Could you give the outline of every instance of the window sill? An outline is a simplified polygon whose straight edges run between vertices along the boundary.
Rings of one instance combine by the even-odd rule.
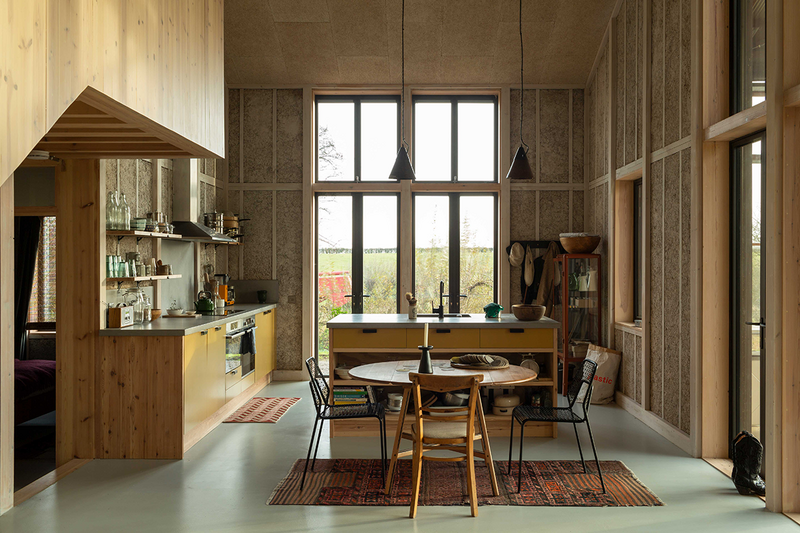
[[[642,336],[643,334],[643,328],[635,325],[633,322],[615,322],[615,328],[630,332],[635,335]]]

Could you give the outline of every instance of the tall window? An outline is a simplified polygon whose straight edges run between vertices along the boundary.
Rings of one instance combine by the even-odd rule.
[[[54,322],[56,318],[56,217],[43,217],[34,274],[28,317],[28,322]]]
[[[637,179],[633,185],[633,313],[635,321],[641,321],[642,317],[642,289],[643,275],[642,271],[643,261],[642,230],[643,226],[642,213],[642,179]]]
[[[731,114],[736,113],[764,101],[765,97],[766,69],[766,0],[732,0],[731,6]]]
[[[474,182],[496,182],[498,175],[497,97],[491,96],[433,96],[421,95],[413,97],[413,159],[417,181]]]
[[[316,96],[316,176],[318,182],[335,181],[358,182],[387,180],[399,148],[399,97],[391,96]]]

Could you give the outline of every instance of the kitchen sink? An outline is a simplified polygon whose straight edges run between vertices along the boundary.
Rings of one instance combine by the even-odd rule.
[[[450,313],[445,313],[443,318],[470,318],[471,316],[470,314]],[[417,316],[420,318],[438,318],[439,315],[434,313],[419,313]]]

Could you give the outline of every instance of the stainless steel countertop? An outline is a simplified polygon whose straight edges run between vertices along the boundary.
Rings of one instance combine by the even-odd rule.
[[[277,308],[278,303],[269,303],[267,304],[238,304],[226,308],[227,310],[242,311],[231,316],[200,316],[196,318],[166,318],[162,317],[149,323],[121,328],[102,328],[99,336],[185,336],[217,326],[220,326],[232,321],[254,315],[260,312]]]
[[[342,314],[335,317],[326,323],[328,328],[391,328],[422,329],[427,322],[433,328],[441,327],[454,328],[494,328],[551,329],[560,327],[560,323],[552,319],[545,317],[538,321],[521,321],[516,319],[513,314],[501,314],[499,318],[486,318],[483,313],[476,313],[467,318],[463,317],[446,317],[441,320],[435,317],[428,317],[413,319],[409,319],[407,314]]]

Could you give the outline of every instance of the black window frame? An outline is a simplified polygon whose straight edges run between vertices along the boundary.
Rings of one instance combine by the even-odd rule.
[[[730,85],[729,89],[730,93],[729,111],[731,115],[741,112],[752,107],[752,104],[744,102],[744,89],[743,85],[744,79],[744,74],[742,69],[741,42],[745,31],[742,10],[748,0],[730,0],[730,33],[729,37]],[[766,20],[766,10],[767,6],[765,4],[765,22]],[[765,37],[765,49],[766,47],[766,35]],[[752,80],[750,82],[752,86]]]
[[[416,167],[414,144],[416,137],[416,102],[450,102],[451,106],[451,176],[445,180],[420,180],[419,183],[460,183],[464,184],[499,183],[499,114],[498,97],[494,95],[475,95],[466,94],[462,95],[412,95],[412,164]],[[493,135],[494,143],[494,162],[493,167],[494,175],[492,180],[480,180],[458,181],[458,103],[478,103],[480,102],[491,102],[494,106],[494,131]]]
[[[362,181],[361,174],[361,102],[394,102],[397,106],[397,120],[396,149],[399,150],[401,139],[401,113],[400,106],[401,100],[400,95],[355,95],[338,94],[334,95],[315,95],[314,110],[314,131],[315,147],[314,160],[315,164],[314,171],[314,183],[376,183],[380,180],[372,180]],[[319,139],[318,108],[320,102],[327,102],[354,103],[353,117],[354,121],[354,174],[352,180],[319,180],[319,162],[318,155]]]
[[[448,223],[449,233],[448,244],[449,248],[448,259],[448,278],[446,286],[449,295],[457,295],[448,298],[448,313],[460,313],[461,295],[460,256],[460,198],[467,196],[481,196],[493,198],[493,263],[493,301],[498,301],[498,219],[499,197],[497,192],[473,191],[465,191],[453,192],[444,191],[432,192],[412,192],[412,235],[411,252],[412,286],[416,294],[416,199],[420,196],[437,196],[449,198],[449,214]]]
[[[643,249],[643,220],[642,215],[643,181],[641,177],[633,182],[633,314],[634,322],[642,320],[643,275],[642,269],[643,265],[642,257]]]

